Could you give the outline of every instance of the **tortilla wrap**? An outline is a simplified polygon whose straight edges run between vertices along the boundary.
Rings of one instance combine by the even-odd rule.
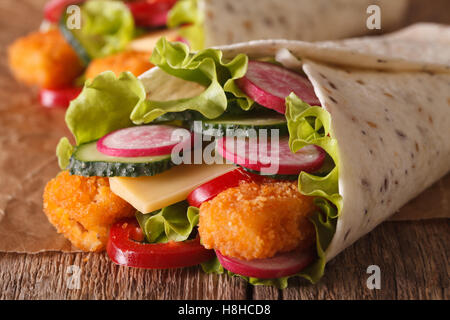
[[[174,32],[189,42],[190,46],[195,50],[200,50],[208,47],[261,39],[280,39],[310,41],[336,40],[351,37],[390,31],[401,26],[405,17],[410,0],[312,0],[235,0],[181,0],[173,7],[168,16],[168,38]],[[131,47],[136,50],[147,50],[155,45],[156,37],[143,37],[142,42],[139,38],[131,43]],[[374,5],[378,6],[380,12],[376,12],[379,19],[378,29],[369,29],[368,24],[373,23]]]
[[[327,41],[314,43],[298,41],[280,40],[266,40],[235,44],[225,47],[216,47],[224,50],[224,55],[230,58],[242,52],[255,59],[278,55],[282,57],[283,63],[296,62],[298,57],[311,59],[315,61],[338,65],[343,67],[364,68],[375,70],[419,71],[436,72],[448,72],[450,68],[450,57],[448,53],[450,42],[450,27],[426,23],[420,23],[388,35],[373,37],[366,37],[335,41]],[[286,54],[286,50],[293,55],[289,58]],[[419,34],[418,38],[413,38],[411,34]]]
[[[341,209],[334,236],[325,253],[327,261],[387,219],[404,205],[450,171],[450,111],[450,71],[449,67],[450,43],[443,41],[435,48],[430,46],[424,55],[416,55],[404,50],[405,40],[409,41],[408,46],[416,52],[422,52],[422,45],[429,44],[426,38],[411,41],[409,29],[396,34],[374,39],[376,45],[363,46],[370,41],[365,38],[342,42],[310,43],[282,40],[255,41],[218,48],[230,59],[240,53],[248,54],[249,58],[274,58],[286,66],[297,68],[301,67],[312,83],[323,108],[331,117],[330,135],[338,142],[339,194],[342,198]],[[169,90],[177,91],[181,87],[185,86],[182,91],[197,90],[196,85],[176,79],[172,80],[161,69],[155,68],[140,76],[151,98],[155,88],[163,85]],[[412,30],[421,32],[424,27],[431,39],[439,37],[436,33],[450,34],[450,27],[424,25],[412,26]]]
[[[370,5],[380,5],[382,20],[382,29],[387,30],[400,24],[408,5],[408,0],[398,0],[394,1],[384,0],[313,0],[260,0],[256,2],[252,0],[205,0],[201,7],[204,14],[204,21],[205,43],[206,47],[218,45],[222,45],[258,39],[285,39],[309,41],[316,41],[338,39],[366,34],[370,31],[366,25],[366,19],[370,16],[366,11]]]

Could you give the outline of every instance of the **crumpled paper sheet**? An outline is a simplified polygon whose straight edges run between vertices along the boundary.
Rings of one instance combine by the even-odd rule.
[[[64,123],[64,110],[51,110],[40,107],[33,93],[9,79],[11,83],[3,87],[4,81],[0,81],[0,252],[26,252],[30,253],[51,250],[74,251],[70,242],[56,232],[53,226],[49,224],[42,210],[42,195],[44,187],[47,181],[56,175],[59,169],[55,155],[55,146],[61,136],[69,134]]]

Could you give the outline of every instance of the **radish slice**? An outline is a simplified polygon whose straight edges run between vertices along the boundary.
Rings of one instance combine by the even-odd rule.
[[[229,271],[243,276],[254,277],[264,279],[273,279],[296,274],[309,265],[314,259],[314,251],[312,249],[296,249],[292,251],[284,253],[280,253],[271,258],[265,259],[258,259],[247,261],[229,257],[223,255],[217,250],[215,251],[218,259],[222,266]]]
[[[217,140],[217,152],[224,158],[240,166],[269,175],[279,174],[284,175],[293,175],[298,174],[302,171],[308,172],[312,172],[321,168],[325,159],[326,153],[322,148],[314,145],[309,145],[304,147],[295,153],[292,153],[289,147],[289,141],[288,137],[280,138],[279,143],[275,144],[270,141],[256,141],[251,139],[231,136],[226,136]]]
[[[313,86],[308,79],[284,68],[270,63],[255,61],[249,61],[246,75],[242,78],[235,80],[238,86],[246,95],[259,104],[267,108],[272,109],[280,113],[285,114],[286,108],[285,103],[285,99],[292,91],[302,100],[311,105],[320,106],[320,102],[314,92]]]
[[[97,150],[102,153],[110,156],[125,157],[157,156],[170,154],[173,148],[180,143],[191,143],[192,135],[187,129],[164,125],[145,125],[143,126],[131,127],[117,130],[105,136],[97,141]]]

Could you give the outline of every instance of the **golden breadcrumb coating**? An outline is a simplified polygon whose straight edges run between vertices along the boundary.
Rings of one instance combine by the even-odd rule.
[[[30,85],[35,85],[45,88],[59,88],[71,86],[76,78],[82,73],[84,68],[76,53],[73,49],[66,41],[58,29],[54,29],[44,32],[34,32],[28,35],[18,39],[8,47],[8,55],[10,68],[17,79]]]
[[[137,76],[148,70],[153,66],[150,62],[151,52],[126,51],[106,57],[93,60],[88,67],[86,73],[86,78],[90,79],[105,71],[109,70],[114,72],[118,76],[121,72],[125,71],[129,71]]]
[[[134,216],[136,211],[132,206],[122,199],[111,192],[108,178],[96,177],[83,177],[74,175],[70,175],[68,171],[62,171],[53,179],[47,183],[43,196],[44,204],[44,211],[50,221],[56,228],[58,232],[62,234],[71,241],[73,245],[84,251],[100,251],[104,249],[107,243],[109,228],[112,224],[121,218]]]
[[[307,219],[315,209],[312,197],[305,196],[299,193],[296,182],[270,182],[261,184],[253,183],[241,183],[238,187],[227,189],[208,202],[203,203],[200,207],[199,226],[198,230],[201,238],[202,244],[209,249],[213,248],[218,250],[224,255],[235,258],[248,260],[274,257],[277,252],[286,252],[301,246],[308,249],[315,241],[315,230],[313,224]]]

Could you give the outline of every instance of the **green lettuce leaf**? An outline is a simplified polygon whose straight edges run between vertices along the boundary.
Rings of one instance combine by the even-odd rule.
[[[190,54],[188,46],[179,42],[170,43],[165,38],[161,38],[154,49],[151,59],[151,62],[159,67],[168,74],[183,80],[197,83],[207,88],[203,92],[198,95],[193,97],[167,101],[154,101],[148,100],[140,101],[131,114],[132,121],[136,124],[148,123],[165,114],[171,112],[181,112],[187,110],[192,110],[197,111],[207,118],[211,119],[220,116],[227,109],[227,97],[223,87],[230,81],[240,78],[245,75],[247,69],[248,57],[243,54],[238,55],[232,60],[228,62],[223,61],[221,50],[207,49],[194,54]]]
[[[139,102],[144,100],[146,95],[144,85],[134,75],[129,72],[123,72],[117,78],[112,71],[106,71],[91,80],[87,80],[83,89],[79,96],[71,102],[66,114],[65,119],[68,127],[74,136],[76,140],[77,145],[96,140],[113,131],[118,129],[132,126],[133,124],[130,119],[130,115],[132,111]]]
[[[128,7],[122,1],[89,1],[81,6],[81,28],[71,30],[73,34],[91,58],[97,58],[106,56],[118,52],[123,51],[127,45],[134,37],[136,32],[134,24],[134,19]]]
[[[315,196],[315,204],[320,210],[315,213],[310,220],[315,224],[316,233],[316,245],[318,258],[315,262],[298,274],[314,283],[316,282],[323,276],[326,262],[325,251],[332,239],[336,229],[337,218],[342,207],[342,198],[339,193],[338,182],[339,162],[337,141],[330,135],[331,127],[331,116],[326,110],[318,106],[311,106],[301,100],[292,92],[286,99],[286,118],[288,122],[290,148],[294,153],[305,146],[312,144],[319,146],[324,149],[334,162],[335,166],[326,176],[320,176],[304,172],[301,172],[298,179],[299,185],[299,190],[302,194],[310,196]]]
[[[145,235],[146,239],[149,243],[165,243],[169,241],[174,241],[178,242],[187,240],[193,229],[198,224],[199,214],[198,208],[190,207],[185,200],[149,214],[145,214],[138,212],[136,213],[136,217]]]
[[[69,142],[68,138],[64,137],[62,138],[61,138],[58,144],[56,149],[56,153],[58,160],[59,167],[63,170],[69,165],[70,159],[71,156],[74,150],[74,146]]]
[[[228,81],[227,81],[224,86],[224,90],[232,94],[233,98],[228,100],[234,100],[241,109],[247,111],[251,109],[255,104],[255,102],[251,99],[237,86],[236,82],[232,79]]]
[[[205,37],[203,24],[204,20],[203,12],[199,8],[199,0],[179,0],[172,8],[169,12],[167,24],[169,28],[181,27],[178,31],[181,37],[187,40],[193,50],[202,50],[205,45]]]

